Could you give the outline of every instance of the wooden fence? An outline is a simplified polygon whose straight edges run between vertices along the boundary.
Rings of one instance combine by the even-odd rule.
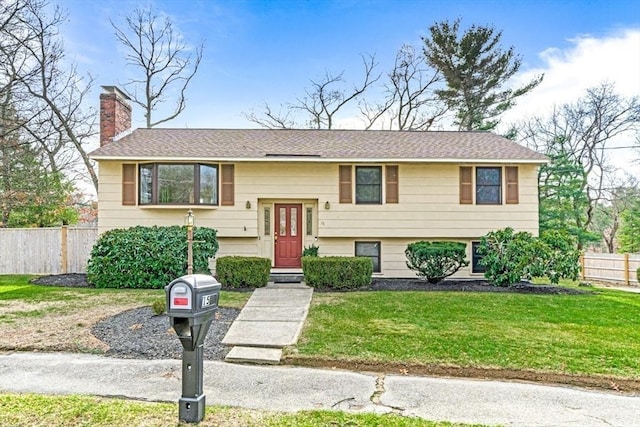
[[[97,227],[57,227],[53,228],[0,229],[0,274],[48,274],[85,273],[91,250],[98,237]]]
[[[640,254],[620,254],[598,253],[585,253],[581,258],[581,276],[583,280],[589,280],[633,286],[639,286],[637,271],[640,266]]]

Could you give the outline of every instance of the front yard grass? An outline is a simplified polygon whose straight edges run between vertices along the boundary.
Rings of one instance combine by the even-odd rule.
[[[100,353],[106,350],[106,345],[91,334],[91,327],[98,321],[126,310],[150,305],[155,301],[165,299],[165,290],[121,289],[70,288],[65,287],[33,285],[28,281],[35,276],[19,275],[0,275],[0,350],[55,351],[72,351]],[[241,308],[250,297],[250,293],[222,292],[220,298],[220,307]]]
[[[178,404],[141,402],[81,396],[42,396],[30,394],[0,394],[0,412],[3,424],[17,427],[36,426],[91,426],[95,427],[164,426],[186,426],[192,424],[178,424]],[[373,427],[381,426],[398,427],[439,427],[472,426],[469,424],[457,424],[445,422],[432,422],[416,418],[403,417],[397,415],[355,414],[333,411],[302,411],[292,414],[213,406],[208,406],[203,421],[197,425],[203,427],[303,427],[326,426]]]
[[[355,364],[424,366],[429,365],[534,371],[576,375],[616,377],[640,381],[640,295],[618,291],[594,289],[594,294],[574,295],[536,295],[507,293],[419,292],[383,292],[315,293],[309,315],[298,345],[288,357],[292,360],[343,361]]]
[[[640,294],[593,288],[593,293],[581,295],[535,295],[510,293],[434,292],[377,292],[315,293],[307,322],[297,346],[287,352],[286,360],[293,363],[352,367],[365,366],[396,367],[430,368],[413,372],[439,373],[431,367],[464,368],[618,378],[634,382],[634,390],[640,390]],[[28,280],[34,276],[0,276],[0,350],[68,351],[101,352],[105,346],[90,333],[91,326],[99,320],[127,309],[148,305],[165,296],[163,290],[70,288],[31,285]],[[251,293],[221,292],[220,306],[242,308]],[[506,376],[512,378],[541,380],[534,376]]]
[[[75,298],[81,305],[88,306],[81,298],[100,297],[107,297],[113,302],[109,305],[127,304],[125,305],[135,304],[139,306],[149,305],[158,299],[165,298],[165,293],[163,289],[103,289],[76,287],[66,287],[35,285],[28,282],[37,276],[23,275],[0,275],[0,306],[10,306],[9,301],[19,301],[36,306],[40,303],[56,303],[65,302],[71,305]],[[250,296],[250,293],[232,292],[221,292],[219,306],[231,308],[242,308]]]

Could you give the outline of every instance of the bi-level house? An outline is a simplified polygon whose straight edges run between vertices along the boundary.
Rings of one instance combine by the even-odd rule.
[[[198,129],[131,129],[131,107],[126,96],[115,87],[107,85],[101,95],[101,146],[90,155],[99,163],[99,232],[138,225],[182,225],[188,209],[194,212],[197,226],[211,227],[218,231],[220,248],[217,256],[232,255],[268,257],[275,269],[299,269],[303,247],[317,244],[321,256],[366,256],[372,258],[376,274],[387,277],[415,277],[406,266],[404,251],[408,243],[420,240],[450,240],[467,243],[470,266],[458,273],[457,277],[475,277],[480,275],[474,246],[486,232],[510,226],[519,231],[538,233],[538,200],[537,169],[547,158],[500,136],[486,132],[431,132],[336,130]]]

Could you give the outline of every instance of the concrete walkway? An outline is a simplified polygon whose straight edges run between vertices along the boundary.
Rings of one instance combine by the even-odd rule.
[[[244,362],[266,364],[276,364],[280,362],[283,347],[294,345],[297,341],[307,316],[313,293],[313,289],[303,284],[276,284],[270,283],[266,287],[256,289],[229,329],[221,343],[232,347],[225,360],[231,362]]]
[[[593,286],[606,289],[610,289],[634,293],[640,293],[640,286],[630,286],[616,285],[594,284]]]
[[[207,404],[288,412],[317,409],[383,413],[391,412],[432,420],[493,425],[539,427],[547,426],[562,427],[627,427],[640,425],[640,397],[562,387],[512,382],[403,376],[279,366],[254,366],[204,361],[204,390]],[[17,352],[0,354],[0,392],[52,394],[58,395],[79,394],[153,401],[177,402],[181,393],[181,362],[177,360],[153,360],[119,359],[87,354]]]

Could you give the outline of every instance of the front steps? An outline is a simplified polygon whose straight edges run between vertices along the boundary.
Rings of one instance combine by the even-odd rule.
[[[303,275],[302,271],[295,270],[289,271],[284,271],[272,270],[270,274],[269,282],[276,283],[302,283],[304,279],[304,275]]]

